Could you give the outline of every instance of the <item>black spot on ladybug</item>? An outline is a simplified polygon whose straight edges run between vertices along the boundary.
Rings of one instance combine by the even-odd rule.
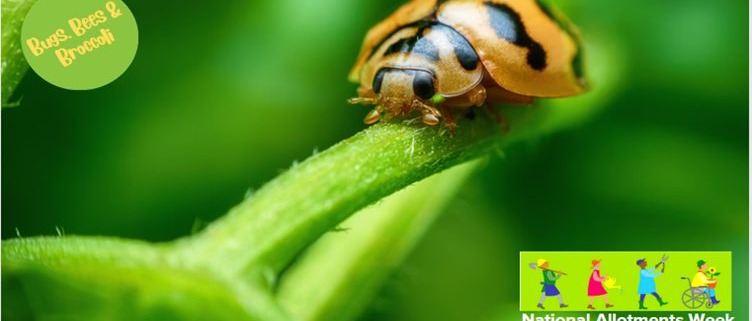
[[[433,61],[439,61],[439,52],[435,45],[430,41],[422,36],[424,28],[420,28],[417,35],[410,37],[401,39],[388,47],[383,56],[387,56],[391,54],[400,52],[405,53],[413,53],[421,55]]]
[[[480,60],[477,54],[467,39],[460,34],[454,29],[446,25],[436,21],[427,21],[423,20],[403,27],[398,29],[399,30],[406,28],[418,27],[416,35],[411,37],[404,38],[399,40],[388,47],[384,54],[386,56],[399,52],[404,53],[413,53],[421,55],[433,61],[438,61],[440,57],[438,49],[432,42],[422,36],[427,28],[432,30],[430,31],[443,33],[447,38],[452,46],[458,61],[465,70],[475,70]]]
[[[469,42],[460,34],[454,29],[438,22],[434,28],[437,32],[441,32],[445,34],[453,47],[456,57],[463,68],[468,71],[476,69],[479,62],[479,57]]]
[[[387,70],[383,68],[374,76],[372,87],[375,93],[380,93],[380,91],[382,84],[384,76]]]
[[[378,50],[383,45],[385,41],[389,39],[395,34],[405,28],[409,28],[416,27],[420,30],[424,29],[432,24],[432,22],[427,20],[420,20],[396,28],[390,33],[386,36],[381,39],[376,45],[372,47],[367,59],[370,59]],[[417,33],[420,34],[420,31]]]
[[[506,4],[501,4],[486,2],[485,5],[489,15],[491,24],[498,37],[502,38],[518,46],[524,47],[528,49],[527,62],[534,70],[543,70],[547,66],[546,57],[546,53],[540,44],[532,39],[527,33],[518,13]]]
[[[435,93],[435,91],[433,75],[428,72],[420,70],[415,70],[414,73],[413,86],[413,90],[415,94],[421,98],[425,99],[429,99],[433,97]]]

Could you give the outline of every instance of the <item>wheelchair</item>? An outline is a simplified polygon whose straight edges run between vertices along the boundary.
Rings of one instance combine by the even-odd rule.
[[[691,287],[691,279],[688,277],[681,277],[681,279],[686,279],[690,287],[684,291],[682,295],[682,303],[687,307],[691,309],[696,309],[702,307],[703,305],[708,308],[712,308],[714,306],[706,290],[708,287]]]

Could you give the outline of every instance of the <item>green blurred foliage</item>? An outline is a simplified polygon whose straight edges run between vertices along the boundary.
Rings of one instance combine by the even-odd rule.
[[[20,107],[2,110],[2,238],[52,234],[59,225],[69,234],[108,235],[162,241],[189,234],[195,221],[211,221],[241,200],[247,189],[259,187],[289,165],[362,129],[361,119],[368,110],[344,103],[357,88],[345,79],[367,29],[400,5],[401,1],[320,0],[316,1],[225,1],[221,5],[167,0],[156,2],[127,2],[137,19],[140,32],[140,48],[130,69],[114,83],[93,91],[67,91],[50,86],[30,71],[16,92]],[[585,39],[595,39],[616,48],[626,63],[617,93],[601,115],[576,129],[506,150],[504,158],[496,158],[468,184],[370,308],[364,319],[415,320],[504,320],[517,308],[519,250],[730,250],[734,252],[734,305],[737,315],[747,314],[748,276],[748,2],[739,0],[603,1],[553,0],[580,28]]]

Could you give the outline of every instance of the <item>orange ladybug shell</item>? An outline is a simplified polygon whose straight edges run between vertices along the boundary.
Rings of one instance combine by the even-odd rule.
[[[364,65],[372,62],[368,58],[383,45],[385,40],[405,26],[421,20],[436,21],[452,28],[467,39],[480,58],[483,65],[489,74],[500,87],[517,94],[534,97],[558,97],[574,95],[583,92],[587,87],[582,70],[582,51],[579,34],[566,18],[535,0],[414,0],[401,7],[390,16],[372,28],[366,36],[358,59],[349,76],[350,80],[360,82]]]

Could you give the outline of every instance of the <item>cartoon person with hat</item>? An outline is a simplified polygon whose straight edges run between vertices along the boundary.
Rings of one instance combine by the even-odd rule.
[[[691,282],[691,287],[696,288],[704,288],[704,292],[706,292],[710,298],[713,305],[719,304],[721,302],[716,299],[714,283],[715,285],[718,281],[714,279],[710,279],[706,276],[708,267],[707,264],[704,260],[699,260],[697,263],[698,271],[694,277]],[[711,273],[716,271],[711,271]]]
[[[660,296],[656,291],[656,285],[655,278],[661,276],[665,270],[665,261],[666,257],[664,254],[664,259],[652,268],[646,268],[648,264],[647,260],[644,258],[637,260],[636,263],[640,268],[638,292],[640,296],[639,305],[639,309],[647,309],[644,305],[644,299],[647,294],[652,294],[657,300],[661,306],[668,304],[668,302],[664,302]],[[663,267],[660,272],[656,272],[656,269],[663,264]]]
[[[589,280],[588,287],[589,304],[586,309],[594,310],[595,308],[593,305],[595,297],[603,297],[605,303],[605,307],[608,308],[613,307],[613,304],[610,304],[607,297],[607,292],[604,287],[602,283],[609,278],[607,277],[602,277],[600,274],[601,260],[591,260],[592,272]]]
[[[566,273],[549,269],[549,262],[544,259],[538,259],[535,265],[542,270],[543,277],[543,281],[541,283],[543,286],[541,291],[542,293],[541,298],[537,306],[537,307],[541,309],[545,309],[543,304],[547,296],[555,296],[558,300],[561,308],[565,308],[569,306],[564,303],[560,292],[555,285],[556,280],[558,280],[562,275],[566,275]]]

